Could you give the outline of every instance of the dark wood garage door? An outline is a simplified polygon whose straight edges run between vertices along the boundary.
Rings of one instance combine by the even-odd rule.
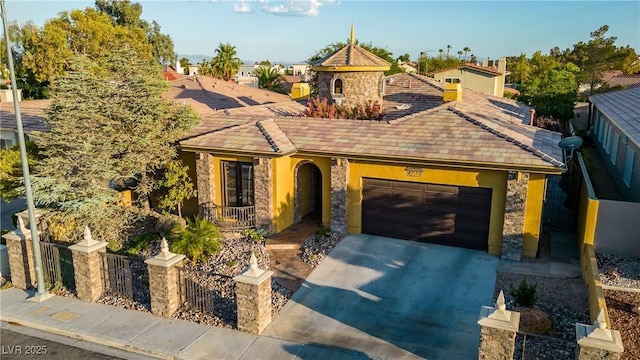
[[[363,178],[362,232],[368,234],[468,248],[482,250],[487,250],[490,218],[492,189],[442,185]]]

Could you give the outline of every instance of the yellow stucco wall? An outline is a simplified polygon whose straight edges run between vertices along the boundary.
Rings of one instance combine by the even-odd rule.
[[[331,200],[330,165],[330,158],[293,156],[295,157],[289,157],[275,158],[273,163],[274,171],[274,194],[273,198],[274,204],[274,230],[276,233],[282,231],[294,223],[295,207],[295,190],[296,166],[303,162],[311,162],[319,168],[322,178],[322,220],[325,226],[328,226],[330,222]],[[310,172],[305,172],[303,167],[302,180],[306,179],[306,185],[301,188],[303,192],[303,199],[309,199],[310,191]],[[302,204],[302,214],[305,215],[304,206],[309,211],[310,203],[306,204],[303,200]],[[306,187],[308,193],[304,193]]]
[[[576,232],[581,245],[582,246],[588,244],[593,245],[595,236],[598,212],[599,200],[590,198],[588,192],[587,187],[583,185],[581,187],[578,211]]]
[[[529,179],[526,198],[523,246],[522,255],[526,257],[536,257],[541,226],[542,218],[542,212],[545,193],[546,175],[531,173]]]
[[[491,215],[489,231],[489,253],[499,255],[501,250],[506,194],[506,188],[507,176],[505,172],[497,171],[477,171],[457,170],[437,167],[425,168],[421,175],[417,177],[407,176],[405,169],[406,165],[392,165],[363,162],[351,162],[349,170],[348,201],[348,232],[354,234],[360,234],[362,215],[361,211],[362,195],[362,178],[365,177],[404,181],[487,188],[493,189],[492,194]]]
[[[490,76],[490,75],[465,69],[464,70],[458,69],[451,69],[453,70],[444,71],[433,75],[435,80],[442,81],[446,78],[452,77],[461,79],[461,83],[463,87],[488,94],[501,97],[503,96],[504,88],[504,83],[503,76]]]

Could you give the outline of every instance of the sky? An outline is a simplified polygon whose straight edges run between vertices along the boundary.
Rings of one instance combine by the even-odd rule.
[[[640,1],[426,1],[324,0],[171,0],[136,0],[143,6],[143,18],[149,21],[156,20],[162,27],[161,31],[172,36],[176,52],[180,55],[213,55],[218,43],[229,43],[236,47],[238,55],[244,61],[303,62],[328,44],[348,40],[353,22],[357,40],[389,50],[396,57],[406,53],[414,60],[423,52],[430,56],[437,56],[439,48],[446,52],[447,45],[451,45],[451,54],[457,56],[457,52],[467,46],[478,59],[525,54],[529,56],[539,50],[546,54],[556,45],[563,50],[580,41],[588,42],[591,33],[603,25],[610,26],[606,36],[616,36],[616,46],[630,46],[640,53]],[[7,19],[24,23],[29,20],[40,26],[61,11],[93,7],[94,1],[64,1],[6,0]]]

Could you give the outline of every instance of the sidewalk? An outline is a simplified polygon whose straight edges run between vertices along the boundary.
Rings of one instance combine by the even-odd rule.
[[[39,303],[26,300],[34,293],[13,288],[0,291],[0,320],[15,325],[20,325],[52,333],[107,346],[160,359],[270,359],[319,359],[323,358],[340,359],[355,359],[362,358],[360,353],[296,343],[264,336],[258,336],[219,327],[201,325],[183,320],[158,317],[151,314],[102,304],[83,302],[74,298],[56,296]]]

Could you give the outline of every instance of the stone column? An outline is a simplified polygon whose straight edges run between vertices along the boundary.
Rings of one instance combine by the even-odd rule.
[[[576,324],[576,336],[578,345],[576,349],[576,359],[581,360],[619,360],[624,349],[619,331],[607,329],[606,318],[602,308],[593,326],[582,324]]]
[[[273,160],[269,158],[254,158],[254,195],[256,222],[256,227],[266,229],[269,234],[273,233]]]
[[[72,252],[73,263],[77,297],[83,301],[92,302],[98,299],[103,293],[102,272],[101,258],[99,253],[106,251],[107,242],[103,241],[97,241],[93,239],[90,230],[87,225],[84,231],[84,239],[80,242],[69,247]]]
[[[502,250],[501,259],[521,261],[524,233],[525,211],[527,188],[529,177],[529,173],[519,173],[511,172],[508,174],[503,233]]]
[[[349,161],[346,159],[342,159],[332,158],[331,163],[331,210],[330,231],[346,235],[348,230],[347,225],[348,193],[349,167]]]
[[[156,256],[150,259],[144,261],[148,265],[149,275],[149,280],[152,314],[160,316],[171,317],[180,305],[180,296],[178,286],[178,270],[177,265],[181,263],[186,255],[171,253],[166,240],[164,237],[161,243],[161,252]]]
[[[196,168],[197,196],[199,206],[200,205],[211,202],[215,202],[215,177],[214,156],[208,153],[196,153]],[[200,217],[204,217],[204,213],[200,213]],[[198,211],[202,212],[201,206]]]
[[[11,280],[14,287],[22,289],[28,289],[36,286],[36,275],[33,257],[33,247],[31,233],[26,227],[22,217],[18,216],[17,223],[17,227],[15,231],[2,235],[6,240],[8,257],[11,274]]]
[[[520,313],[506,310],[504,295],[501,291],[496,302],[496,308],[492,307],[482,306],[478,323],[481,327],[479,351],[478,355],[479,359],[504,360],[513,360],[516,333],[519,327]]]
[[[254,334],[260,334],[272,320],[271,277],[274,272],[258,269],[256,256],[252,253],[249,268],[241,274],[233,278],[236,283],[237,309],[237,316],[238,330]]]

